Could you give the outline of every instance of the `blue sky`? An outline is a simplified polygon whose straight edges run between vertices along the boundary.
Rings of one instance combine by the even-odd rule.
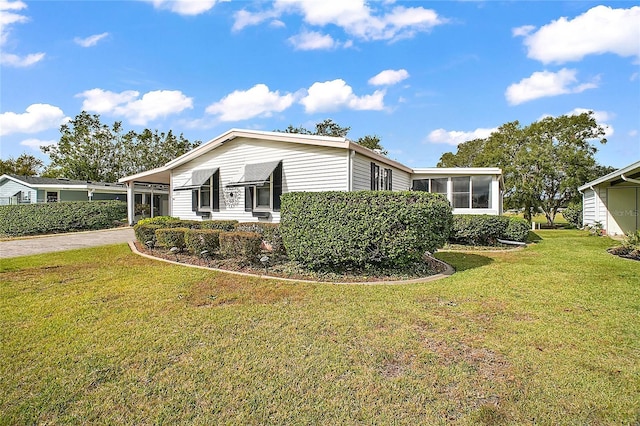
[[[455,150],[458,143],[488,134],[502,124],[516,120],[525,125],[543,117],[593,110],[600,123],[607,128],[608,144],[598,146],[598,162],[620,168],[640,159],[640,7],[638,2],[543,1],[539,2],[458,1],[452,2],[327,0],[229,1],[0,1],[0,118],[1,158],[15,157],[25,152],[47,160],[38,147],[58,141],[60,125],[84,110],[100,114],[103,124],[122,120],[125,130],[147,128],[182,133],[189,139],[207,141],[233,127],[273,131],[292,125],[310,128],[327,117],[350,129],[349,138],[378,134],[390,157],[413,167],[434,167],[443,153]]]

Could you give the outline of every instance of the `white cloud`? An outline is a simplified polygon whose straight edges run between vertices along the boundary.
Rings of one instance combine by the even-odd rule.
[[[235,91],[226,96],[219,101],[210,105],[206,109],[206,113],[211,114],[218,115],[218,119],[222,121],[240,121],[259,116],[269,117],[274,112],[280,112],[290,107],[295,100],[295,95],[290,93],[284,95],[280,95],[279,91],[270,91],[268,87],[264,84],[257,84],[250,89],[245,91]]]
[[[156,9],[168,10],[181,15],[192,16],[206,12],[213,8],[217,2],[217,0],[145,0],[152,3]]]
[[[16,133],[37,133],[45,130],[59,127],[62,124],[69,120],[60,108],[47,104],[33,104],[26,108],[26,112],[21,114],[12,112],[7,112],[0,114],[0,135],[6,135]]]
[[[601,5],[593,8],[571,20],[564,17],[543,26],[534,32],[532,27],[528,26],[513,30],[514,36],[525,36],[524,44],[528,47],[528,57],[546,63],[563,63],[571,61],[578,61],[589,55],[611,53],[624,57],[633,57],[640,58],[640,6],[635,6],[628,9],[614,9],[610,7]]]
[[[16,12],[26,8],[26,4],[21,1],[16,1],[0,0],[0,47],[4,47],[8,40],[12,25],[29,22],[29,18]],[[6,52],[4,48],[0,57],[0,65],[12,67],[28,67],[40,61],[45,57],[45,53],[35,53],[22,56],[17,54]]]
[[[404,68],[399,70],[385,70],[373,77],[368,80],[369,84],[378,86],[385,85],[393,85],[398,83],[408,78],[409,74]]]
[[[40,147],[55,145],[59,142],[56,140],[42,140],[33,138],[31,139],[27,139],[20,142],[21,147],[22,146],[26,146],[36,151],[40,151]]]
[[[82,38],[78,37],[74,38],[74,42],[79,45],[83,47],[90,47],[94,46],[101,40],[109,36],[109,32],[105,32],[103,33],[94,35],[84,38]]]
[[[145,125],[150,121],[158,118],[180,113],[186,109],[193,109],[193,99],[186,96],[180,91],[161,90],[148,92],[139,98],[139,91],[126,91],[119,93],[111,92],[96,88],[81,93],[75,96],[84,98],[82,109],[86,111],[97,113],[105,113],[113,115],[126,117],[133,125]]]
[[[353,92],[352,88],[341,79],[323,82],[316,82],[307,90],[307,96],[303,97],[300,102],[305,108],[306,113],[325,112],[338,110],[342,108],[346,108],[356,110],[380,110],[384,109],[384,100],[385,90],[379,90],[370,95],[366,95],[358,97]]]
[[[427,137],[427,141],[433,143],[442,143],[456,146],[465,142],[476,139],[483,139],[489,137],[494,132],[498,130],[498,128],[480,128],[470,131],[449,131],[441,128],[431,131]]]
[[[505,93],[507,101],[512,105],[517,105],[529,101],[540,98],[572,93],[579,93],[589,89],[598,88],[598,83],[597,78],[591,82],[579,84],[576,76],[577,72],[575,69],[568,69],[564,68],[555,73],[547,71],[538,72],[534,72],[531,76],[509,86]]]
[[[304,31],[287,39],[294,47],[297,50],[326,50],[336,48],[337,44],[333,38],[329,35],[311,31]]]
[[[268,19],[279,17],[286,13],[302,15],[304,22],[309,25],[322,27],[328,25],[335,25],[341,28],[348,34],[363,40],[392,40],[414,36],[418,32],[427,32],[436,26],[444,24],[447,20],[439,16],[435,11],[421,7],[410,7],[394,6],[390,3],[372,3],[378,8],[374,8],[364,0],[331,0],[319,1],[297,0],[276,0],[272,9],[266,11],[254,12],[243,10],[235,14],[234,30],[239,30],[251,25],[257,25]]]

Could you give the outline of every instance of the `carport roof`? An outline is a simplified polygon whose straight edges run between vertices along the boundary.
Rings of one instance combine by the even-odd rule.
[[[605,183],[609,183],[612,185],[626,181],[628,179],[636,180],[640,178],[640,160],[628,166],[624,167],[604,176],[580,186],[578,189],[581,192],[592,187]]]

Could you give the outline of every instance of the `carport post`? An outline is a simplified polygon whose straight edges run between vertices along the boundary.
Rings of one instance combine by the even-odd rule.
[[[134,190],[135,182],[131,181],[127,183],[127,212],[129,225],[132,226],[134,225],[135,207],[135,197]]]

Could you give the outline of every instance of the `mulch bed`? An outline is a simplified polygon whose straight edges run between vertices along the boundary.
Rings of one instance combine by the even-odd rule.
[[[373,268],[366,270],[329,271],[310,271],[295,262],[290,261],[285,257],[277,257],[265,252],[270,259],[267,269],[256,259],[255,263],[244,262],[237,259],[224,259],[214,255],[206,259],[186,252],[177,254],[170,253],[166,248],[155,248],[151,250],[136,240],[134,244],[139,252],[155,257],[187,264],[249,274],[259,276],[267,276],[299,280],[305,280],[325,282],[341,282],[348,283],[407,280],[420,278],[424,278],[444,272],[447,268],[443,263],[433,258],[425,257],[424,261],[407,270],[397,271],[385,271],[378,268]]]
[[[622,246],[616,246],[618,247],[609,248],[607,251],[611,254],[624,258],[633,260],[640,261],[640,250]]]

